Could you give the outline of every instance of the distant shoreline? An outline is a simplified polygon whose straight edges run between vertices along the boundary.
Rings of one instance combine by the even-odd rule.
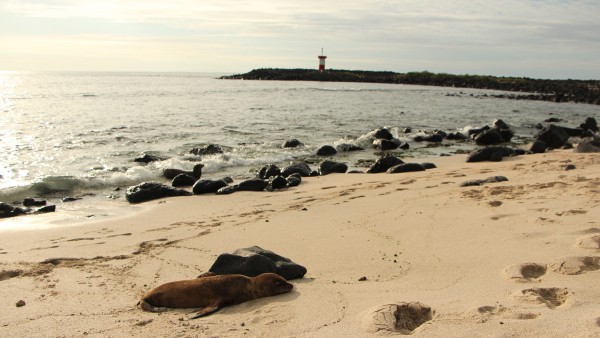
[[[373,71],[328,69],[324,72],[312,69],[278,69],[265,68],[261,69],[255,69],[247,73],[219,77],[222,79],[294,81],[351,82],[402,84],[449,87],[485,89],[515,92],[523,94],[508,94],[490,95],[494,97],[512,99],[537,100],[561,103],[570,102],[600,105],[600,80],[553,80],[510,77],[500,77],[481,75],[456,75],[440,73],[421,72],[398,73],[387,71]]]

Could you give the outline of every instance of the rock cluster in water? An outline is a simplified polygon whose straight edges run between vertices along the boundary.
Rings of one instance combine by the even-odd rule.
[[[17,206],[2,202],[0,202],[0,219],[5,218],[12,217],[29,214],[36,214],[47,213],[56,211],[56,205],[49,205],[46,200],[40,200],[27,197],[29,198],[25,198],[21,204],[22,206]]]
[[[312,169],[309,163],[299,160],[282,167],[275,164],[269,164],[260,168],[256,177],[234,183],[232,178],[208,179],[202,177],[202,163],[196,164],[191,172],[178,169],[166,169],[162,172],[164,177],[172,180],[171,186],[157,182],[146,182],[129,188],[126,193],[126,199],[132,204],[165,197],[211,194],[225,195],[241,191],[275,191],[300,185],[303,177],[328,175],[334,173],[347,173],[349,169],[348,164],[336,161],[331,158],[340,152],[355,151],[364,151],[363,148],[350,144],[342,144],[335,147],[331,145],[324,145],[317,149],[315,155],[326,159],[321,160],[316,169]],[[489,126],[467,130],[464,134],[460,132],[447,132],[440,130],[414,136],[412,142],[427,142],[434,144],[449,140],[459,142],[473,142],[481,147],[468,154],[466,162],[500,161],[504,158],[531,153],[541,153],[549,149],[573,147],[569,142],[571,137],[582,138],[576,151],[600,151],[600,142],[596,138],[598,126],[594,118],[589,117],[575,129],[557,125],[558,120],[547,120],[551,123],[541,127],[528,151],[509,146],[514,133],[508,124],[499,119],[495,121]],[[432,163],[406,163],[391,151],[410,149],[410,145],[395,138],[389,128],[377,128],[366,135],[372,140],[372,148],[383,153],[365,172],[369,173],[388,173],[392,174],[423,171],[437,167]],[[223,148],[216,144],[192,150],[193,154],[213,154],[222,152]],[[298,139],[290,139],[282,144],[282,148],[304,147]],[[191,191],[184,189],[191,186]],[[406,133],[412,132],[407,128]]]

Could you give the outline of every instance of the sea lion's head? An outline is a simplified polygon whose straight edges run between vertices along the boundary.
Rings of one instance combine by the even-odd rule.
[[[264,297],[273,296],[289,292],[293,289],[293,285],[284,278],[277,274],[273,273],[264,273],[258,276],[257,276],[252,279],[252,284],[255,292],[258,297]]]

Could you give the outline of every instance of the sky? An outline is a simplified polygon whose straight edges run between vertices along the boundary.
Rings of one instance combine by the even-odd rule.
[[[0,0],[0,70],[35,71],[129,71],[242,73],[257,68],[317,68],[322,47],[327,58],[326,68],[361,70],[383,70],[399,72],[424,71],[458,74],[470,74],[560,79],[600,79],[600,0],[343,0],[254,0]]]

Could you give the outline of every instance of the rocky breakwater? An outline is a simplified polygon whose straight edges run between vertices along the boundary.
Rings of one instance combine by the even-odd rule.
[[[514,77],[501,77],[481,75],[457,75],[441,73],[419,72],[398,73],[386,71],[345,70],[329,69],[323,72],[312,69],[264,69],[255,69],[247,73],[220,77],[224,79],[264,80],[301,81],[355,82],[406,84],[447,87],[487,89],[514,92],[518,92],[513,94],[499,94],[491,96],[502,99],[537,100],[556,102],[572,102],[594,104],[600,104],[600,80],[565,80],[537,79]]]

